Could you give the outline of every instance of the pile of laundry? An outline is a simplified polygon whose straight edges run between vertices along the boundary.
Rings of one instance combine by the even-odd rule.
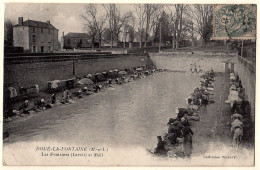
[[[224,101],[230,104],[231,108],[231,134],[233,138],[232,142],[233,146],[234,147],[238,148],[240,145],[242,141],[242,139],[249,140],[254,134],[254,127],[251,118],[250,114],[251,112],[250,104],[245,98],[245,91],[243,87],[242,88],[242,83],[237,73],[231,73],[230,76],[230,84],[228,100]]]
[[[238,75],[234,73],[231,73],[230,76],[230,86],[229,90],[230,89],[229,93],[228,100],[224,101],[227,103],[230,103],[231,107],[233,107],[234,102],[242,102],[243,94],[243,92],[241,82]]]

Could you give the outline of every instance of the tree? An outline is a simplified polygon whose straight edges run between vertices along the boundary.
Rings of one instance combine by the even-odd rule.
[[[176,4],[175,7],[176,11],[176,15],[175,24],[176,35],[173,35],[176,37],[175,42],[175,49],[179,49],[179,45],[182,31],[183,25],[183,18],[184,10],[186,9],[187,5],[181,4]]]
[[[158,23],[158,21],[162,12],[163,6],[164,5],[152,4],[145,4],[146,21],[145,30],[145,48],[147,45],[148,38],[151,32]]]
[[[188,5],[180,4],[177,4],[173,5],[167,5],[167,7],[170,11],[171,24],[172,36],[172,48],[174,49],[178,49],[182,34],[183,34],[183,27],[184,17],[183,17]],[[174,8],[169,8],[172,7]]]
[[[13,45],[13,30],[14,22],[12,20],[8,19],[4,21],[4,46],[12,47]]]
[[[122,15],[119,8],[114,4],[104,4],[102,5],[106,12],[106,17],[109,24],[110,36],[111,47],[112,49],[114,40],[119,41],[119,34],[122,33],[123,29],[125,30],[125,26],[134,19],[134,17],[131,11],[127,12],[126,13]]]
[[[115,22],[114,29],[115,39],[118,41],[119,34],[122,32],[122,29],[126,30],[126,28],[129,22],[133,21],[134,18],[132,12],[127,12],[121,17],[120,13],[119,11],[115,17]]]
[[[102,38],[102,34],[105,32],[106,28],[106,20],[103,18],[102,18],[97,22],[97,26],[95,27],[97,27],[97,31],[99,36],[99,48],[101,48]]]
[[[212,19],[212,5],[208,5],[204,4],[202,5],[194,5],[194,8],[193,13],[195,22],[194,23],[195,27],[195,31],[201,36],[203,41],[202,42],[203,47],[210,39],[211,34],[212,36],[212,23],[211,25]]]
[[[103,7],[106,11],[106,17],[109,23],[110,37],[111,46],[110,44],[111,49],[113,47],[114,35],[115,24],[116,16],[116,5],[114,4],[102,4]]]
[[[169,15],[167,14],[163,11],[159,20],[159,23],[157,23],[156,28],[155,34],[154,41],[159,42],[160,36],[160,26],[161,28],[161,38],[162,42],[166,43],[167,41],[171,41],[171,32],[169,19]]]
[[[137,5],[133,5],[137,16],[139,21],[138,24],[138,31],[140,39],[140,41],[139,39],[140,44],[139,48],[143,47],[142,46],[144,31],[144,27],[146,16],[146,14],[145,5],[139,4],[135,4]]]
[[[187,8],[186,12],[184,13],[187,15],[186,22],[186,29],[188,33],[189,33],[192,40],[192,46],[195,46],[196,42],[196,38],[195,37],[197,34],[196,30],[195,32],[194,19],[195,21],[194,17],[195,19],[194,13],[192,7],[192,5],[188,5]]]
[[[101,45],[102,35],[104,32],[106,28],[106,22],[104,18],[105,17],[99,16],[97,15],[98,7],[98,5],[93,4],[89,4],[85,6],[85,13],[81,15],[82,20],[83,18],[84,26],[84,30],[88,32],[88,35],[90,35],[92,39],[92,48],[94,48],[95,38],[98,34],[99,40],[99,48],[101,48]]]
[[[82,20],[83,18],[84,26],[84,30],[87,31],[89,36],[91,36],[92,40],[92,48],[94,48],[95,38],[98,32],[97,27],[97,10],[96,6],[92,4],[88,4],[87,6],[86,4],[84,11],[85,9],[85,13],[81,15]]]
[[[126,25],[126,28],[128,32],[129,36],[129,42],[133,42],[135,37],[135,32],[134,27],[130,25]]]
[[[126,36],[129,35],[129,40],[130,43],[129,43],[129,47],[131,46],[132,41],[133,43],[134,42],[136,35],[135,26],[137,25],[135,24],[136,20],[135,15],[134,17],[133,12],[131,18],[129,18],[127,22],[126,22],[124,26],[124,30],[126,31]]]

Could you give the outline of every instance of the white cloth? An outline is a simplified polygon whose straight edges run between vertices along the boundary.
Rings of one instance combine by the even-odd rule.
[[[38,86],[36,83],[35,88],[36,93],[39,93],[39,84]]]
[[[233,95],[238,95],[238,91],[232,90],[230,90],[230,94]]]
[[[11,87],[8,88],[8,89],[10,93],[8,94],[10,94],[9,97],[12,98],[17,96],[17,92],[15,88]]]
[[[238,138],[236,137],[241,136],[242,138],[243,134],[243,129],[239,128],[235,131],[234,129],[235,132],[233,138]]]
[[[58,84],[61,82],[59,80],[55,80],[51,82],[51,88],[54,89],[58,88]]]
[[[243,121],[242,123],[240,120],[236,119],[230,124],[233,126],[239,125],[242,126],[243,125]]]
[[[235,85],[231,85],[230,90],[232,90],[236,91],[236,86]]]
[[[230,76],[230,80],[235,80],[235,76],[234,73],[231,73]]]
[[[236,91],[230,91],[230,93],[228,97],[228,100],[231,102],[236,101],[240,101],[241,100],[238,95],[238,92]]]
[[[243,124],[240,120],[236,119],[230,124],[232,125],[231,128],[231,132],[233,133],[236,127],[241,127],[239,128],[243,129]]]
[[[207,87],[207,90],[212,91],[215,89],[213,88]]]
[[[238,118],[239,119],[243,119],[243,116],[239,114],[235,113],[237,114],[232,114],[231,117],[232,120]]]

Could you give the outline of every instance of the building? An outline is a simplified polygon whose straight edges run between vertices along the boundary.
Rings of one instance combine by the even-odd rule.
[[[39,53],[47,53],[52,52],[59,49],[58,36],[58,32],[59,30],[54,27],[50,22],[51,21],[44,22],[31,20],[23,21],[23,17],[19,17],[18,20],[18,24],[13,27],[13,43],[15,47],[22,47],[24,48],[24,52]]]
[[[62,37],[62,42],[65,44],[62,46],[66,49],[83,48],[88,48],[92,47],[91,37],[90,37],[85,33],[79,33],[69,32],[69,33]]]

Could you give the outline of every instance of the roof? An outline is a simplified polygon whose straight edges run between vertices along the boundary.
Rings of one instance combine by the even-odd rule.
[[[64,37],[69,38],[90,38],[88,34],[84,33],[80,33],[70,32],[69,33],[64,36]]]
[[[41,28],[56,29],[58,28],[55,28],[52,24],[48,24],[47,22],[36,21],[32,20],[28,20],[23,22],[23,26],[35,27],[40,28]],[[17,24],[17,25],[14,26],[21,26]]]

